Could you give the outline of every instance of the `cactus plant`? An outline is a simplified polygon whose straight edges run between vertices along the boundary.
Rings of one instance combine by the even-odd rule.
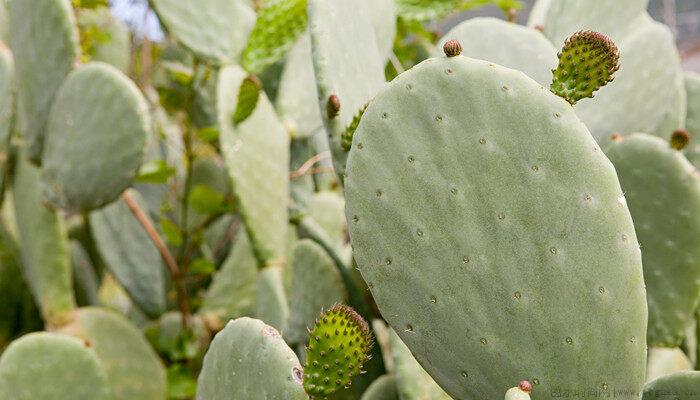
[[[657,379],[649,383],[645,386],[642,398],[644,400],[648,400],[665,396],[672,396],[676,399],[681,400],[690,400],[697,399],[700,394],[700,372],[696,371],[684,372],[668,375]]]
[[[426,61],[394,80],[371,102],[353,139],[346,181],[347,214],[356,260],[383,314],[433,378],[454,398],[493,398],[502,396],[515,380],[527,378],[534,382],[533,395],[564,387],[641,388],[644,376],[646,309],[640,254],[631,218],[613,167],[568,104],[521,73],[487,62],[456,56]],[[591,326],[591,313],[608,334],[601,338]],[[555,359],[545,357],[544,347],[560,355]]]
[[[360,400],[399,400],[399,396],[397,390],[395,377],[388,375],[383,375],[375,380],[367,389]]]
[[[0,186],[4,189],[9,162],[10,153],[9,148],[11,131],[14,119],[15,103],[14,99],[15,87],[14,81],[15,77],[14,64],[14,60],[12,55],[8,48],[0,41],[0,111],[0,141]],[[4,196],[0,195],[0,201]]]
[[[390,330],[389,336],[390,350],[394,364],[394,374],[396,378],[396,386],[401,400],[450,400],[452,398],[446,394],[423,368],[414,357],[395,331]]]
[[[692,363],[680,348],[651,347],[648,353],[646,379],[648,383],[662,376],[685,371],[693,370]]]
[[[685,123],[686,130],[692,135],[700,135],[700,75],[692,73],[686,73],[685,78],[685,85],[687,97],[687,115]],[[690,145],[686,147],[685,153],[690,162],[694,164],[696,167],[700,166],[700,141],[694,139]]]
[[[130,64],[130,53],[131,39],[130,32],[127,26],[113,15],[107,7],[101,7],[93,9],[81,9],[77,15],[77,22],[81,35],[81,45],[83,57],[91,61],[97,61],[107,63],[127,74]]]

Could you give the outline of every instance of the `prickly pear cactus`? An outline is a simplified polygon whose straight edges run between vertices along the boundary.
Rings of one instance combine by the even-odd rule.
[[[44,133],[53,99],[63,81],[79,59],[80,49],[77,29],[70,0],[39,0],[35,1],[11,0],[8,4],[10,24],[10,44],[15,58],[18,86],[18,110],[21,131],[27,143],[27,152],[29,159],[35,163],[40,161],[43,148]]]
[[[199,56],[221,64],[236,61],[245,47],[249,36],[255,22],[255,13],[245,0],[205,0],[196,2],[176,0],[153,0],[152,3],[160,19],[169,32],[173,35],[183,44]]]
[[[685,331],[694,320],[694,313],[700,297],[700,272],[697,267],[700,260],[700,224],[692,216],[700,214],[700,181],[694,168],[680,152],[672,148],[669,141],[643,134],[634,134],[627,137],[614,139],[606,148],[606,153],[615,166],[631,212],[634,219],[638,239],[643,251],[643,264],[646,281],[649,312],[648,342],[650,346],[678,347],[685,336]]]
[[[505,396],[505,400],[530,400],[530,393],[532,389],[530,382],[526,381],[521,381],[517,386],[512,388],[507,391]]]
[[[91,9],[79,9],[77,16],[77,20],[80,30],[83,59],[108,63],[126,74],[130,66],[131,36],[129,29],[125,24],[114,16],[109,8],[105,7]]]
[[[101,207],[115,200],[132,182],[142,161],[148,133],[151,129],[147,104],[136,85],[114,67],[104,63],[91,63],[77,69],[69,75],[56,95],[47,124],[42,165],[42,177],[45,183],[45,193],[48,200],[59,207],[76,212],[85,212]]]
[[[309,342],[306,348],[306,359],[303,385],[308,394],[322,398],[342,389],[351,386],[353,379],[361,374],[364,363],[368,361],[373,341],[368,325],[353,309],[343,305],[336,305],[320,315],[313,328],[309,332]]]
[[[394,41],[397,31],[397,26],[396,22],[397,16],[396,4],[394,0],[364,0],[368,9],[371,24],[374,30],[378,50],[383,59],[387,59],[393,51]]]
[[[0,41],[0,187],[4,187],[6,174],[9,161],[9,142],[13,121],[15,109],[15,103],[14,98],[15,86],[14,79],[15,75],[14,66],[14,60],[12,54],[8,48]],[[4,196],[0,195],[0,200]]]
[[[363,394],[361,400],[399,400],[395,377],[391,375],[383,375],[376,379],[367,389]]]
[[[606,391],[627,389],[640,390],[644,380],[646,305],[640,253],[631,219],[614,169],[568,103],[521,73],[487,62],[459,56],[427,60],[398,77],[370,103],[353,140],[346,181],[346,208],[355,259],[381,311],[425,369],[451,396],[464,399],[500,398],[514,383],[527,378],[534,383],[533,396],[543,396],[560,387],[594,387]]]
[[[329,141],[336,173],[342,181],[344,175],[347,152],[342,145],[342,136],[357,114],[372,98],[384,84],[384,65],[378,49],[373,29],[369,17],[369,13],[364,2],[350,2],[343,0],[309,0],[308,5],[309,22],[315,73],[323,121],[329,136]]]
[[[457,40],[463,45],[463,54],[468,57],[489,61],[503,66],[521,71],[542,85],[548,87],[552,79],[552,71],[557,65],[557,52],[555,48],[542,33],[536,30],[494,18],[472,18],[461,23],[445,34],[439,43],[435,56],[440,56],[446,42],[450,40]]]
[[[309,400],[302,386],[303,371],[295,353],[288,347],[277,330],[265,324],[261,321],[248,318],[241,318],[229,322],[225,328],[216,335],[204,359],[202,370],[198,380],[197,400],[218,400],[239,399],[262,400],[272,399],[285,400]]]
[[[687,96],[687,115],[685,123],[685,128],[691,135],[700,137],[700,75],[693,73],[686,73],[685,78],[685,85]],[[692,140],[689,146],[686,146],[685,153],[691,163],[693,163],[696,167],[700,166],[700,140]]]
[[[74,295],[68,236],[63,219],[56,211],[46,207],[41,192],[40,171],[27,160],[24,151],[20,151],[17,158],[13,180],[13,195],[14,213],[18,231],[23,271],[44,319],[49,326],[60,326],[69,321],[76,306]]]
[[[693,366],[691,362],[680,348],[651,347],[648,351],[646,381],[648,382],[652,381],[662,376],[680,372],[693,370]]]
[[[677,400],[696,400],[700,395],[700,371],[689,371],[665,376],[657,379],[647,384],[644,389],[642,400],[649,400],[671,396]]]
[[[63,399],[86,400],[112,400],[106,374],[94,350],[83,340],[56,333],[31,333],[15,341],[5,350],[0,358],[0,398],[16,400],[48,400]]]
[[[289,317],[289,304],[284,286],[284,272],[282,266],[274,265],[263,268],[259,271],[256,282],[256,307],[255,316],[267,324],[272,326],[281,331],[285,331]]]
[[[452,398],[444,392],[418,362],[407,347],[393,330],[389,329],[389,339],[392,359],[394,364],[397,389],[401,400],[451,400]]]

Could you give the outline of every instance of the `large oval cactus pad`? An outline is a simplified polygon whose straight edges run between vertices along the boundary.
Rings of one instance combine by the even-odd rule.
[[[114,67],[103,63],[90,63],[70,74],[56,96],[47,125],[42,168],[46,185],[45,194],[50,201],[60,207],[75,211],[88,211],[105,205],[117,198],[132,182],[142,161],[144,150],[150,127],[150,119],[146,102],[136,85]]]
[[[613,167],[567,103],[521,73],[494,64],[460,57],[427,60],[396,79],[370,103],[353,141],[346,181],[347,212],[356,261],[382,312],[427,371],[451,396],[463,399],[500,398],[514,383],[527,378],[535,383],[533,397],[548,398],[554,390],[576,387],[640,391],[644,377],[646,307],[640,253],[631,219]]]
[[[697,400],[700,396],[700,371],[688,371],[664,376],[648,383],[645,387],[642,398],[644,400],[649,400],[672,396],[673,400]]]

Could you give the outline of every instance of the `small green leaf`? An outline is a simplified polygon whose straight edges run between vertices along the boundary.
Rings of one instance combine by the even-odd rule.
[[[308,21],[306,9],[307,5],[307,0],[270,0],[265,2],[265,7],[260,11],[255,25],[251,33],[248,44],[242,55],[242,65],[249,73],[259,74],[267,67],[282,59],[286,53],[296,42],[299,36],[305,31]]]
[[[254,111],[257,105],[262,87],[262,85],[258,78],[254,76],[249,76],[243,80],[240,87],[237,106],[232,119],[234,126],[246,120]]]
[[[179,227],[174,223],[168,219],[161,219],[160,224],[161,230],[165,238],[168,243],[174,246],[178,246],[182,245],[183,241],[183,236],[181,231]]]
[[[397,0],[397,7],[399,16],[404,19],[418,21],[425,21],[441,19],[452,13],[462,11],[488,6],[496,6],[505,11],[512,9],[522,9],[522,2],[518,0]]]
[[[206,127],[198,130],[196,133],[197,138],[205,142],[209,143],[213,143],[218,141],[219,135],[219,129],[215,126],[209,126],[211,127]]]
[[[142,165],[137,176],[135,182],[140,183],[159,184],[166,183],[169,178],[175,174],[175,169],[167,165],[167,163],[163,160],[153,160]]]
[[[224,195],[207,186],[201,185],[196,185],[191,191],[188,198],[188,202],[193,209],[198,213],[203,215],[219,213],[227,210],[227,207]]]
[[[197,258],[191,263],[190,268],[190,272],[197,275],[208,275],[212,274],[215,270],[215,266],[213,262],[206,258]]]

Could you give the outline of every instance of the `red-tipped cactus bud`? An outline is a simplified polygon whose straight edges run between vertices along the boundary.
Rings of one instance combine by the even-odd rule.
[[[530,393],[532,389],[532,386],[529,381],[525,380],[518,383],[518,386],[512,388],[507,391],[505,395],[505,400],[530,400]]]
[[[679,150],[683,150],[687,146],[691,139],[691,134],[687,131],[682,129],[678,129],[671,134],[670,144],[673,149]]]
[[[519,381],[518,388],[527,393],[530,393],[532,389],[532,385],[528,380],[524,380],[520,382]]]
[[[339,99],[337,95],[333,94],[334,95],[329,96],[326,109],[328,118],[332,119],[336,118],[339,114],[341,105]]]
[[[461,44],[458,41],[454,40],[449,40],[444,44],[443,49],[447,57],[453,57],[458,56],[462,53],[463,49]]]
[[[618,142],[622,140],[622,135],[619,133],[613,133],[611,136],[611,140],[614,142]]]
[[[602,33],[590,31],[579,31],[565,41],[564,47],[559,55],[559,65],[553,72],[553,81],[551,85],[551,91],[563,98],[573,105],[578,101],[584,98],[592,98],[595,91],[613,81],[613,75],[619,68],[619,50],[613,41]]]

